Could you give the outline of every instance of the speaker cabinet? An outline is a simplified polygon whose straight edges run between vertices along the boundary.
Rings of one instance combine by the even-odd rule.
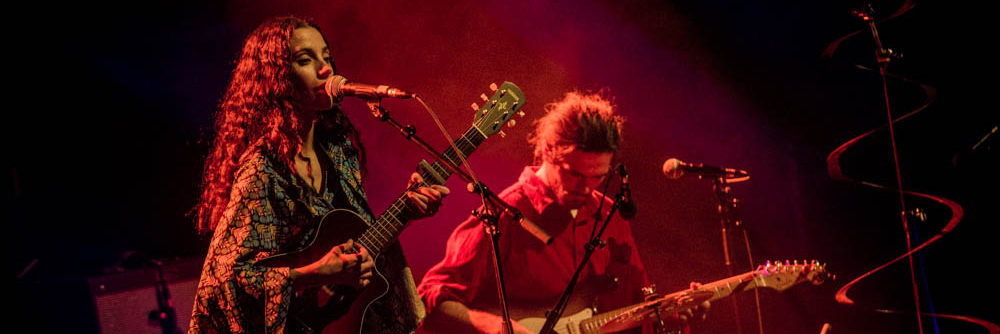
[[[164,334],[158,309],[157,290],[158,270],[154,267],[133,270],[89,279],[88,281],[93,298],[100,332],[104,334],[146,334]],[[161,266],[164,280],[171,298],[176,321],[176,333],[186,333],[189,324],[203,259],[193,258],[166,263]]]

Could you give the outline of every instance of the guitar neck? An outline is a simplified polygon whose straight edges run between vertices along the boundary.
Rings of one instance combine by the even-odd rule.
[[[397,239],[407,224],[411,219],[408,198],[405,193],[397,198],[383,214],[376,219],[374,223],[357,239],[369,252],[374,257]],[[455,166],[461,166],[460,153],[462,157],[468,157],[487,137],[475,127],[471,127],[466,133],[455,141],[455,145],[460,151],[455,151],[454,147],[449,147],[441,154],[450,163]],[[450,177],[452,172],[439,161],[435,161],[430,167],[442,180],[446,180]],[[429,172],[422,170],[420,173],[425,182],[419,186],[427,186],[433,184],[438,184],[436,177],[432,177]]]
[[[749,272],[703,285],[697,290],[702,291],[710,291],[714,293],[708,301],[713,301],[727,297],[735,292],[744,291],[748,291],[760,287],[766,287],[765,281],[757,279],[759,276],[754,272]]]
[[[713,301],[727,297],[738,291],[745,291],[754,289],[758,287],[767,286],[763,280],[756,279],[759,277],[754,271],[742,274],[702,285],[697,291],[702,292],[710,292],[713,294],[706,300]],[[642,312],[649,309],[649,306],[654,305],[661,300],[675,300],[687,293],[691,292],[691,290],[686,290],[673,293],[654,301],[645,302],[596,315],[589,319],[580,322],[581,333],[600,333],[599,328],[605,324],[620,317]],[[684,308],[677,308],[676,312],[682,311]]]

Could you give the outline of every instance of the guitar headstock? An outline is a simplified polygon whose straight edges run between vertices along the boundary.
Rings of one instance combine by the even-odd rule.
[[[754,272],[755,280],[758,286],[765,286],[779,291],[783,291],[794,285],[804,281],[808,281],[815,285],[821,284],[827,280],[835,277],[826,271],[826,265],[822,264],[815,260],[808,262],[804,260],[800,263],[797,261],[790,262],[786,260],[785,262],[777,261],[773,262],[769,261],[764,265],[759,266]]]
[[[486,136],[490,136],[499,132],[501,136],[505,136],[502,130],[502,126],[506,123],[513,127],[517,122],[511,118],[516,114],[523,118],[524,113],[519,110],[525,105],[525,97],[523,93],[517,86],[510,82],[505,82],[499,87],[492,83],[489,88],[495,93],[488,99],[484,93],[480,96],[484,104],[480,107],[477,103],[473,103],[472,107],[475,111],[473,126]]]

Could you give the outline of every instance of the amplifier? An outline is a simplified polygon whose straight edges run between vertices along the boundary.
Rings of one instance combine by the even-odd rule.
[[[88,279],[89,286],[93,299],[100,332],[104,334],[132,333],[139,334],[163,334],[158,307],[157,292],[158,270],[154,267],[127,271]],[[200,258],[192,258],[163,263],[161,267],[164,280],[171,298],[176,320],[177,333],[185,333],[188,328],[201,269],[204,259]]]

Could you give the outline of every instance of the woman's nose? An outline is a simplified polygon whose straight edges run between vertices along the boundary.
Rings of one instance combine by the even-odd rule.
[[[333,74],[333,70],[331,66],[327,65],[324,65],[318,73],[319,78],[321,79],[325,79],[331,75]]]

